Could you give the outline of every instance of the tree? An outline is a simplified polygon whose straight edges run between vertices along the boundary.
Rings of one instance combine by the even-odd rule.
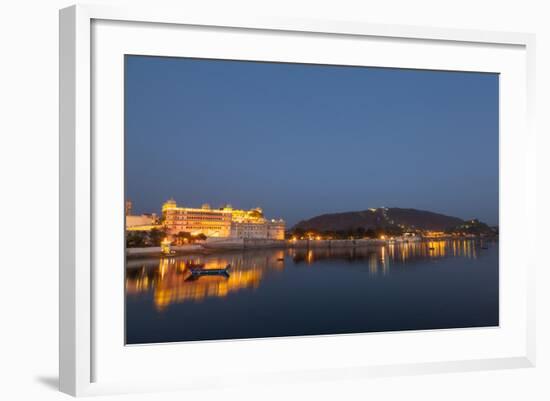
[[[175,235],[174,238],[177,245],[181,245],[192,241],[192,237],[190,233],[189,232],[181,231]]]
[[[149,245],[152,246],[160,246],[161,243],[163,239],[167,236],[167,232],[164,230],[153,228],[149,233]]]
[[[295,230],[294,228],[293,235],[294,235],[298,238],[300,238],[304,236],[305,234],[305,230],[301,228],[296,228]]]
[[[365,235],[366,237],[371,238],[376,238],[376,232],[371,228],[370,228],[366,230]]]
[[[128,248],[143,247],[147,246],[148,238],[148,236],[146,232],[142,231],[130,231],[126,233],[126,247]]]
[[[393,225],[385,228],[386,234],[390,235],[391,236],[399,236],[403,234],[403,230],[401,227],[394,225]]]

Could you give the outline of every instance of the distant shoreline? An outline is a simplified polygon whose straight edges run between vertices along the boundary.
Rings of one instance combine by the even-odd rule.
[[[266,249],[317,248],[356,248],[372,246],[380,246],[396,244],[422,243],[434,241],[463,240],[493,240],[498,239],[498,236],[492,237],[468,237],[444,236],[446,237],[404,239],[400,238],[396,239],[350,239],[320,240],[314,239],[310,240],[306,239],[302,240],[283,240],[233,239],[226,241],[217,241],[217,243],[205,244],[192,244],[172,247],[173,254],[163,254],[160,247],[126,248],[126,259],[135,259],[147,257],[165,257],[198,254],[204,255],[236,251]]]

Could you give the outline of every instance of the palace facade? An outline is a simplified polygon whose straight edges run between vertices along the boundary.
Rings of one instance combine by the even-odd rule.
[[[257,208],[249,210],[234,209],[229,205],[216,209],[211,208],[207,203],[200,208],[179,207],[174,199],[170,199],[162,205],[162,221],[169,234],[174,235],[180,232],[188,232],[194,235],[203,234],[208,237],[256,238],[284,240],[285,222],[281,219],[266,219],[261,208]]]

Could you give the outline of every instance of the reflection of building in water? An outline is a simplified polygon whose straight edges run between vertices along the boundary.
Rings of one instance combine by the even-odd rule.
[[[176,234],[183,231],[194,235],[203,234],[209,237],[259,238],[284,240],[285,224],[283,220],[266,219],[261,208],[257,208],[249,210],[233,209],[230,204],[218,209],[212,209],[207,203],[200,208],[178,207],[175,200],[169,199],[162,207],[163,222],[170,234]]]
[[[388,273],[391,264],[404,264],[415,260],[436,259],[450,256],[457,257],[464,257],[473,259],[477,257],[475,240],[458,240],[436,240],[425,242],[414,242],[392,243],[381,246],[375,245],[363,247],[347,248],[293,248],[289,251],[295,263],[303,263],[312,264],[317,261],[337,259],[351,261],[364,261],[368,266],[369,272],[373,274],[380,272],[384,274]]]
[[[386,274],[392,269],[400,268],[405,269],[412,267],[415,261],[453,257],[477,258],[476,242],[472,240],[442,240],[436,241],[403,243],[378,246],[347,248],[292,248],[285,250],[262,250],[233,253],[205,255],[194,255],[166,258],[149,261],[132,260],[127,262],[126,291],[128,295],[137,295],[152,292],[154,302],[157,309],[163,309],[174,303],[181,303],[191,301],[198,301],[211,297],[224,297],[238,291],[251,290],[258,287],[267,274],[284,269],[284,255],[289,255],[296,266],[304,264],[313,268],[324,265],[320,261],[342,260],[350,263],[336,264],[342,268],[364,271],[371,275]],[[230,264],[229,276],[209,276],[191,277],[190,267],[200,267],[204,269],[220,269]]]
[[[266,257],[265,253],[259,252],[221,256],[210,255],[206,256],[200,255],[181,258],[161,258],[156,266],[145,266],[127,271],[126,284],[126,290],[129,295],[153,291],[153,297],[155,305],[158,309],[163,309],[173,303],[179,303],[187,301],[199,301],[209,297],[224,297],[233,292],[257,288],[263,276],[267,270],[275,270],[283,268],[285,264],[281,260],[284,256],[284,251],[280,250],[271,253]],[[188,268],[200,266],[204,269],[218,269],[226,266],[231,265],[229,276],[205,276],[193,277]]]
[[[182,302],[188,300],[192,300],[199,301],[207,297],[226,297],[229,293],[249,288],[257,288],[261,279],[261,271],[254,270],[232,273],[228,278],[220,276],[202,276],[190,281],[189,276],[181,282],[183,277],[172,274],[159,281],[155,288],[154,297],[155,306],[159,309],[163,309],[172,303]]]

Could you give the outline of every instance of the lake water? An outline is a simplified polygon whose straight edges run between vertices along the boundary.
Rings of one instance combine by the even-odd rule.
[[[499,325],[498,242],[481,242],[477,240],[451,240],[377,246],[367,248],[256,250],[164,258],[128,260],[126,268],[126,327],[127,343],[132,344],[204,340],[369,332],[495,326]],[[191,277],[190,267],[219,268],[231,264],[230,275]]]

